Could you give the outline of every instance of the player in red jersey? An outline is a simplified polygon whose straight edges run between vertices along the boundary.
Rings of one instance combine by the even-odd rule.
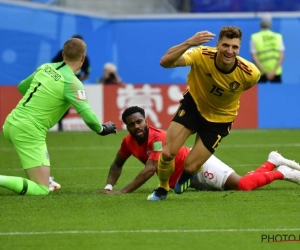
[[[128,135],[124,137],[117,155],[110,168],[107,180],[107,190],[112,189],[112,188],[120,176],[122,171],[122,168],[127,159],[132,155],[141,161],[146,166],[138,175],[135,179],[121,190],[118,192],[125,193],[131,193],[142,185],[156,173],[158,159],[162,149],[165,140],[166,132],[148,125],[145,116],[145,112],[142,108],[134,106],[136,107],[131,107],[125,110],[122,115],[122,119],[127,126],[129,133]],[[188,147],[182,147],[179,151],[175,159],[175,163],[176,167],[169,181],[170,186],[172,189],[183,170],[184,162],[186,156],[190,150]]]
[[[102,193],[113,194],[130,193],[137,189],[141,186],[157,172],[158,159],[165,141],[166,132],[148,125],[145,115],[144,109],[136,106],[125,109],[122,115],[122,121],[126,124],[129,134],[124,137],[119,150],[110,168],[107,180],[107,186],[98,192]],[[251,190],[265,185],[277,179],[285,179],[300,184],[300,171],[291,168],[300,169],[299,164],[286,159],[276,152],[271,152],[267,161],[257,169],[242,177],[235,173],[235,171],[213,155],[204,163],[200,172],[196,174],[192,182],[191,187],[200,190]],[[113,187],[122,173],[122,169],[126,161],[131,155],[140,160],[146,166],[130,183],[120,190],[113,190]],[[176,182],[184,168],[184,161],[191,149],[182,146],[175,158],[175,169],[169,180],[170,187],[174,188]],[[155,194],[160,194],[160,187],[156,191],[149,195],[148,200],[163,200],[166,196]],[[277,170],[273,171],[277,166],[281,166]]]

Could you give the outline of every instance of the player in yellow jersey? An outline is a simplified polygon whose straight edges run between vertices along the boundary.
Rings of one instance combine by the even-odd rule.
[[[191,67],[187,80],[188,89],[184,94],[179,107],[168,129],[164,147],[160,156],[158,166],[158,174],[160,182],[158,189],[148,197],[149,200],[159,200],[152,197],[165,197],[169,189],[168,180],[174,170],[174,159],[179,149],[192,134],[196,133],[195,143],[185,161],[185,169],[175,186],[174,191],[179,194],[185,191],[189,186],[193,175],[200,171],[203,164],[213,153],[223,138],[228,135],[239,108],[239,100],[243,92],[256,84],[260,77],[260,72],[254,64],[238,56],[240,49],[242,36],[242,32],[238,27],[230,26],[221,27],[218,40],[215,48],[204,46],[200,46],[214,39],[215,35],[208,31],[204,31],[198,32],[193,36],[182,43],[170,48],[161,59],[160,63],[163,68],[170,68],[184,66],[189,66]]]

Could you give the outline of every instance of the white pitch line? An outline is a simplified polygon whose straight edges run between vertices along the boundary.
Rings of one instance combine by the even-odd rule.
[[[183,230],[157,230],[159,229],[150,230],[144,229],[146,230],[89,230],[79,231],[75,230],[69,231],[59,231],[37,232],[0,232],[0,236],[24,235],[40,235],[63,234],[109,234],[132,233],[217,233],[222,232],[226,233],[237,232],[268,232],[277,231],[275,232],[284,231],[300,231],[300,228],[264,228],[260,229],[256,228],[248,229],[195,229],[187,230],[189,229]]]

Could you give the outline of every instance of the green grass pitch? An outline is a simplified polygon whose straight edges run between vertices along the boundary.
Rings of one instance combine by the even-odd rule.
[[[105,186],[109,167],[126,132],[121,130],[116,136],[101,137],[91,132],[49,132],[47,142],[51,160],[51,174],[62,186],[61,191],[43,197],[21,196],[0,187],[0,250],[31,249],[53,250],[78,249],[106,249],[110,250],[121,249],[139,249],[143,250],[162,249],[204,249],[246,250],[261,249],[300,249],[300,186],[286,181],[276,181],[269,185],[250,192],[229,191],[223,192],[202,192],[190,190],[181,195],[170,193],[166,200],[158,202],[146,201],[147,196],[159,183],[156,175],[132,194],[118,195],[102,195],[95,193]],[[256,168],[266,160],[270,151],[277,150],[286,157],[300,161],[300,130],[233,130],[229,136],[223,140],[215,154],[222,160],[242,175]],[[12,145],[5,141],[0,132],[0,174],[7,175],[25,176],[16,153]],[[114,189],[119,189],[132,180],[144,166],[132,157],[124,166],[123,173]],[[190,138],[185,145],[191,146],[194,138]]]

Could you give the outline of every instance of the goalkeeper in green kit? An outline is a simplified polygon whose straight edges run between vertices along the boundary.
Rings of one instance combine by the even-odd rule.
[[[65,42],[63,49],[63,62],[43,64],[31,75],[25,79],[18,85],[18,90],[22,93],[23,97],[18,104],[7,117],[3,126],[3,133],[5,138],[13,144],[21,160],[22,167],[25,171],[27,178],[0,175],[0,186],[6,188],[22,195],[48,195],[49,193],[50,161],[46,143],[46,134],[49,129],[54,126],[70,107],[72,105],[90,129],[103,136],[116,133],[116,127],[114,123],[110,122],[101,124],[95,113],[92,110],[87,101],[83,85],[80,80],[76,77],[75,72],[80,69],[85,59],[86,49],[86,45],[83,40],[76,38],[72,38]]]

